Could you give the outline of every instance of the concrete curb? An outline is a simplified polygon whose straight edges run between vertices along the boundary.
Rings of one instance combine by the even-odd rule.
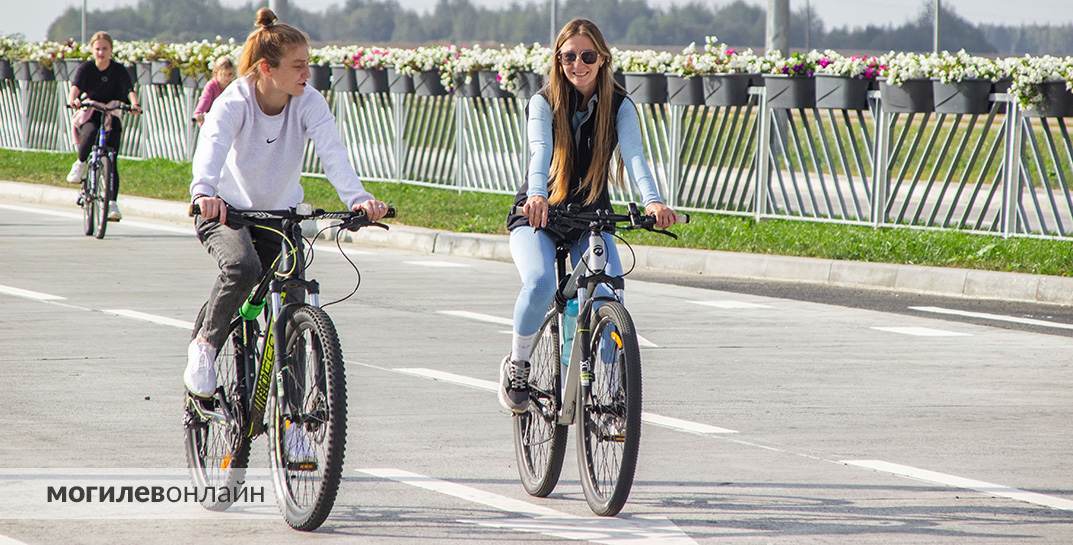
[[[858,288],[878,289],[948,296],[1073,305],[1073,278],[978,270],[833,260],[785,256],[642,246],[635,246],[638,270],[661,273],[690,274],[728,278],[788,281]],[[343,241],[368,246],[390,247],[426,253],[511,262],[508,236],[448,232],[401,225],[395,225],[388,231],[369,229],[343,235]],[[72,206],[78,193],[73,189],[15,182],[0,182],[0,200]],[[180,223],[189,224],[185,203],[128,196],[122,196],[121,201],[124,214]],[[328,224],[322,222],[316,227],[321,228]]]

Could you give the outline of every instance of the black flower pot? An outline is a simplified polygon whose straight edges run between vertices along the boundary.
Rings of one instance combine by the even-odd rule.
[[[645,73],[625,73],[625,86],[627,93],[634,102],[643,104],[648,103],[666,103],[668,94],[667,91],[667,78],[665,74]]]
[[[331,68],[331,90],[337,92],[357,92],[357,84],[354,70],[350,67],[343,65],[333,65]]]
[[[0,81],[14,79],[14,71],[13,67],[11,63],[8,59],[4,59],[0,58]]]
[[[393,68],[387,68],[387,75],[389,91],[394,94],[407,94],[414,93],[414,79],[411,75],[401,74]]]
[[[74,77],[75,73],[84,61],[75,59],[55,60],[53,66],[56,79],[60,81],[69,81]]]
[[[1025,111],[1026,115],[1033,117],[1073,117],[1073,93],[1066,89],[1066,81],[1049,81],[1039,85],[1041,100],[1038,105]]]
[[[959,82],[946,84],[933,79],[933,96],[936,113],[957,114],[987,114],[991,108],[989,96],[993,84],[988,80],[979,79],[969,79]]]
[[[817,75],[815,81],[816,107],[823,109],[865,110],[869,107],[867,95],[869,88],[870,80],[830,75]]]
[[[524,72],[519,72],[514,76],[516,84],[515,96],[526,101],[532,97],[540,88],[534,88],[532,79],[529,77],[532,73],[522,71]]]
[[[749,78],[749,87],[761,87],[765,86],[764,74],[756,73],[748,74]]]
[[[206,80],[204,76],[196,75],[182,75],[182,86],[188,88],[194,89],[198,89],[202,87]]]
[[[667,86],[668,102],[673,105],[691,106],[692,105],[703,105],[705,101],[703,82],[702,78],[698,76],[688,77],[684,77],[673,75],[667,75]]]
[[[468,79],[468,84],[466,75],[462,74],[454,74],[454,94],[461,97],[470,98],[481,97],[481,89],[479,81],[479,77],[477,73],[470,73]]]
[[[358,92],[362,94],[368,94],[387,93],[389,89],[387,73],[387,69],[355,69],[354,74],[357,85]]]
[[[326,65],[310,65],[310,77],[308,82],[312,87],[318,91],[326,91],[331,89],[331,68]]]
[[[132,63],[130,64],[125,64],[124,66],[127,71],[129,77],[132,85],[137,86],[139,82],[138,79],[138,69],[137,64]]]
[[[137,77],[136,84],[141,85],[148,85],[152,84],[152,62],[138,62],[136,73]]]
[[[525,76],[532,96],[533,95],[539,94],[546,84],[546,75],[533,72],[526,72]]]
[[[443,96],[449,94],[441,82],[439,70],[428,70],[416,73],[413,78],[414,88],[415,94],[419,96]]]
[[[1012,79],[1002,79],[996,82],[992,82],[991,87],[991,93],[1008,93],[1009,90],[1012,84]]]
[[[790,77],[783,75],[764,75],[764,81],[769,107],[777,109],[810,109],[816,107],[816,86],[814,77]]]
[[[177,85],[181,84],[181,76],[179,70],[171,65],[169,61],[151,61],[151,83],[155,85]]]
[[[14,74],[16,79],[22,81],[32,81],[36,82],[45,81],[53,81],[55,78],[53,71],[36,61],[20,61],[14,65]]]
[[[886,81],[880,81],[881,102],[883,111],[894,113],[922,113],[934,111],[934,97],[932,84],[929,79],[912,79],[906,81],[900,86],[889,85]]]
[[[498,80],[498,72],[493,70],[483,70],[478,72],[477,78],[481,96],[485,98],[510,98],[512,94],[502,89]]]
[[[23,81],[31,81],[30,73],[31,75],[30,63],[26,61],[16,61],[13,65],[13,76],[16,80]]]
[[[704,104],[715,107],[730,106],[743,106],[749,103],[748,89],[751,81],[749,74],[713,74],[702,77]]]
[[[626,87],[626,79],[624,73],[616,70],[613,74],[613,78],[618,85],[624,88]]]

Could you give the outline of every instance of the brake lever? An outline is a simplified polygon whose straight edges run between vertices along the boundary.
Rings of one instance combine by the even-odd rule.
[[[660,234],[668,236],[675,240],[678,240],[678,236],[672,232],[662,229],[648,229],[649,231]]]

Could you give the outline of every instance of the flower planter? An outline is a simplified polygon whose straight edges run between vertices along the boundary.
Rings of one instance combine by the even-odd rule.
[[[331,68],[326,65],[310,65],[310,77],[308,82],[312,87],[318,91],[326,91],[331,89]]]
[[[468,84],[466,75],[462,74],[454,74],[454,91],[455,95],[468,98],[472,98],[481,96],[481,90],[479,82],[479,77],[477,73],[470,73],[468,79]]]
[[[181,83],[183,87],[194,89],[198,89],[202,87],[207,81],[205,76],[195,75],[183,75]]]
[[[673,75],[667,75],[667,92],[669,104],[686,106],[695,105],[703,105],[705,102],[705,96],[703,82],[701,76],[685,77]]]
[[[53,67],[56,79],[60,81],[70,81],[73,77],[78,69],[84,61],[80,60],[73,60],[64,59],[54,61]]]
[[[546,76],[543,74],[528,72],[525,75],[527,81],[530,89],[531,95],[539,94],[546,84]]]
[[[440,73],[438,70],[429,70],[416,73],[413,78],[414,88],[415,94],[419,96],[443,96],[449,94],[441,82]]]
[[[817,75],[815,81],[816,107],[823,109],[865,110],[869,107],[867,94],[871,80],[830,75]]]
[[[980,79],[967,79],[960,82],[945,84],[937,80],[933,80],[933,96],[936,113],[957,114],[987,114],[991,108],[989,96],[993,84],[988,80]]]
[[[343,65],[333,65],[331,68],[331,90],[337,92],[357,92],[357,84],[354,70],[350,67]]]
[[[181,82],[181,76],[179,70],[172,67],[169,61],[151,61],[151,83],[155,85],[179,85]]]
[[[414,79],[411,75],[401,74],[393,68],[388,68],[387,73],[389,92],[396,94],[407,94],[414,93]]]
[[[741,106],[748,105],[750,96],[748,90],[752,76],[748,74],[715,74],[702,76],[702,83],[704,102],[707,106],[719,107],[724,106]]]
[[[1025,114],[1031,117],[1073,117],[1073,92],[1066,90],[1066,81],[1048,81],[1039,85],[1041,100],[1037,106],[1026,110]]]
[[[894,113],[922,113],[934,111],[934,97],[932,84],[929,79],[912,79],[906,81],[900,86],[889,85],[886,81],[880,81],[881,102],[883,111]]]
[[[626,81],[624,73],[618,71],[613,72],[613,77],[615,81],[619,85],[624,88],[626,87]]]
[[[152,66],[151,62],[138,62],[136,72],[137,77],[136,84],[141,85],[150,85],[152,82]]]
[[[481,96],[485,98],[507,98],[513,95],[501,88],[498,79],[498,72],[493,70],[483,70],[478,72],[477,78]]]
[[[753,74],[748,74],[749,78],[749,87],[761,87],[765,86],[764,75],[757,73],[751,73]]]
[[[767,97],[767,103],[769,107],[777,109],[810,109],[816,107],[816,86],[814,77],[790,77],[783,75],[764,75],[764,81]]]
[[[389,89],[387,73],[386,69],[355,69],[354,74],[357,85],[357,91],[362,94],[368,94],[387,93]]]
[[[32,81],[36,82],[43,81],[53,81],[55,78],[52,70],[35,61],[21,61],[14,64],[14,73],[15,79],[22,81]]]
[[[0,80],[5,80],[14,79],[14,70],[11,63],[8,59],[0,59]]]
[[[991,93],[1007,93],[1012,85],[1012,79],[1003,79],[996,82],[992,82],[991,87]]]
[[[625,84],[626,92],[634,102],[643,104],[648,103],[665,103],[667,100],[667,78],[665,74],[647,73],[625,73]]]
[[[540,87],[538,86],[534,86],[534,79],[531,77],[537,75],[533,73],[524,71],[516,73],[515,80],[517,84],[517,88],[514,94],[518,98],[527,101],[539,91]]]

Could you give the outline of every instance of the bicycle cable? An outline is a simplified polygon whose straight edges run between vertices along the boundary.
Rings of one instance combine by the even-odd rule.
[[[361,285],[361,274],[359,268],[341,247],[341,239],[342,229],[336,231],[334,238],[338,249],[340,253],[352,267],[356,274],[356,284],[351,292],[343,298],[321,305],[322,308],[345,301],[354,295]]]

